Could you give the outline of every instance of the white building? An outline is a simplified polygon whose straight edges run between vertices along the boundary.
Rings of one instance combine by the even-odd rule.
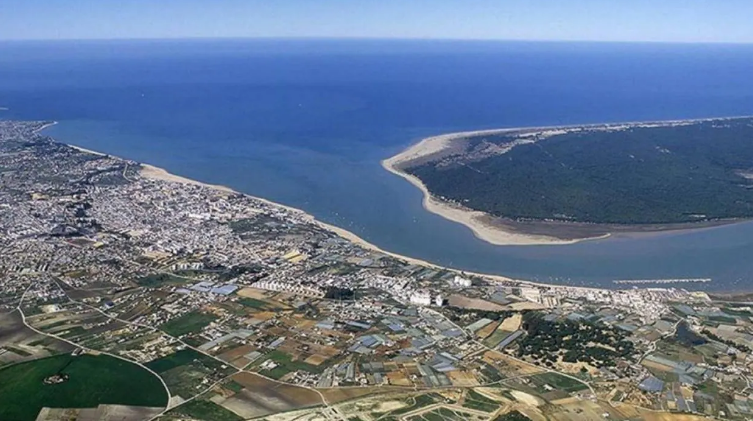
[[[453,285],[460,287],[471,287],[472,283],[471,279],[464,278],[460,276],[456,275],[453,280]]]
[[[418,305],[427,306],[431,305],[432,301],[430,293],[426,291],[417,291],[410,296],[410,303]]]
[[[520,296],[525,299],[533,302],[540,303],[541,292],[539,288],[523,287],[520,290]]]

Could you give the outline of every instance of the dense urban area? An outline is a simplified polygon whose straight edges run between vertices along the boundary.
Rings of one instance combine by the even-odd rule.
[[[748,419],[753,417],[753,395],[749,379],[753,355],[753,309],[744,303],[717,301],[704,292],[687,292],[685,284],[665,284],[663,289],[621,284],[612,290],[540,285],[452,270],[399,258],[340,236],[305,213],[224,189],[167,177],[139,163],[84,151],[62,144],[38,133],[50,122],[0,122],[0,420],[270,420],[425,421],[478,420],[641,420]]]

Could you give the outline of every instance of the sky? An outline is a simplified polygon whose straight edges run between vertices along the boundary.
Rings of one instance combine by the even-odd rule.
[[[753,43],[753,1],[749,0],[125,0],[0,0],[0,40],[49,39],[105,39],[217,37],[309,37],[473,39],[581,41],[689,42]]]

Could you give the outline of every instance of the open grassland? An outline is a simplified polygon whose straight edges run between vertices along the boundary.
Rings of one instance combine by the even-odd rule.
[[[197,312],[191,312],[171,320],[159,326],[159,329],[172,336],[178,337],[190,333],[197,333],[217,318],[214,315]]]
[[[440,396],[432,393],[426,394],[406,397],[403,401],[403,405],[398,405],[394,408],[386,408],[378,407],[374,409],[378,410],[388,409],[384,412],[376,412],[372,413],[372,416],[378,416],[382,420],[388,421],[391,420],[396,420],[406,414],[418,411],[422,409],[436,404],[442,401]]]
[[[66,354],[18,364],[0,370],[0,420],[34,420],[42,407],[70,408],[96,407],[101,404],[112,404],[155,407],[164,407],[167,403],[167,393],[158,379],[150,373],[134,364],[105,355],[94,356],[90,355],[73,356]],[[58,384],[45,384],[43,379],[56,374],[68,375],[68,380]]]
[[[282,308],[282,307],[273,303],[253,298],[244,297],[238,300],[238,303],[244,306],[252,309],[265,310],[272,310]]]
[[[8,313],[0,314],[0,367],[27,360],[46,357],[56,354],[69,352],[73,350],[72,346],[65,342],[38,334],[27,327],[23,323],[19,312],[16,311]]]

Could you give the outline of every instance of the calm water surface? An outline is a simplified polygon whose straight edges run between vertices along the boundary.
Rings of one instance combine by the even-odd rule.
[[[0,43],[0,107],[0,118],[59,120],[48,133],[62,141],[160,166],[178,174],[232,188],[309,211],[320,219],[343,227],[387,250],[458,268],[568,284],[612,286],[613,279],[711,277],[714,282],[696,288],[737,291],[753,289],[753,223],[690,232],[604,240],[567,246],[496,247],[477,240],[468,229],[422,210],[420,191],[382,169],[378,163],[423,137],[454,131],[504,127],[709,117],[753,114],[753,46],[396,41],[290,40],[30,42]]]

